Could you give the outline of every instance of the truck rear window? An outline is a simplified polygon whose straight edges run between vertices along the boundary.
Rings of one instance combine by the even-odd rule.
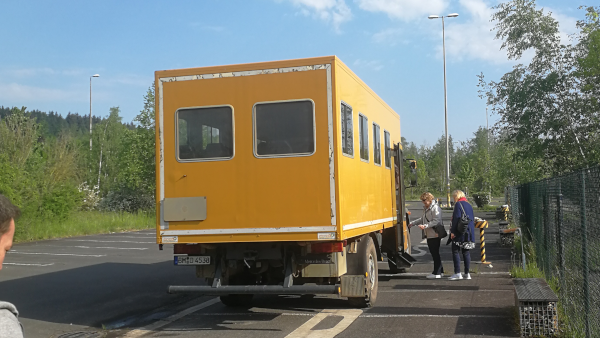
[[[254,145],[256,157],[293,156],[304,156],[313,154],[315,150],[315,138],[314,105],[312,101],[308,100],[303,100],[299,101],[293,101],[262,103],[257,103],[254,108],[254,134],[255,140]]]
[[[178,159],[185,161],[227,159],[233,157],[233,110],[231,106],[221,106],[217,107],[185,108],[177,111],[177,143]]]

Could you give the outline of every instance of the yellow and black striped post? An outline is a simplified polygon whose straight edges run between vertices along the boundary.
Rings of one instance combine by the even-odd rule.
[[[492,267],[491,262],[487,262],[486,259],[485,248],[485,244],[484,229],[488,227],[488,222],[485,220],[482,220],[475,222],[475,227],[479,229],[480,231],[480,242],[481,262],[483,264],[488,264],[490,268]]]

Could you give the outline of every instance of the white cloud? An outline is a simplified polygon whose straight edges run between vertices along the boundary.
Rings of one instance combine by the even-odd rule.
[[[40,76],[80,76],[85,74],[85,70],[81,69],[71,69],[57,70],[52,68],[46,67],[40,68],[11,68],[2,70],[1,72],[10,77],[23,78],[33,77]]]
[[[369,61],[365,60],[358,59],[354,61],[353,65],[359,68],[369,68],[375,71],[379,71],[384,68],[383,64],[378,60],[371,60]]]
[[[556,19],[559,23],[559,28],[561,40],[561,43],[566,45],[572,43],[571,38],[570,40],[570,35],[574,34],[578,32],[576,25],[577,19],[554,10],[550,8],[546,7],[545,9],[551,12],[552,17]]]
[[[399,43],[407,44],[411,41],[402,36],[405,30],[398,28],[390,28],[379,31],[372,36],[373,41],[377,43],[386,43],[392,46],[394,46]]]
[[[496,24],[490,21],[491,17],[495,10],[491,9],[495,2],[488,0],[459,0],[464,15],[457,18],[450,18],[446,19],[446,46],[447,56],[461,61],[463,60],[478,59],[488,61],[492,63],[514,63],[514,61],[507,59],[506,51],[500,49],[502,41],[495,39],[495,31],[492,30]],[[558,12],[553,12],[552,16],[559,21],[560,34],[562,43],[569,43],[568,34],[575,33],[575,27],[576,19]],[[522,59],[516,62],[527,63],[532,57],[534,52],[530,50],[524,53]],[[460,19],[465,16],[468,18],[464,21]],[[441,56],[441,46],[439,50]]]
[[[13,102],[16,101],[28,102],[61,101],[84,101],[88,99],[88,97],[85,90],[67,90],[51,88],[46,88],[24,85],[14,83],[4,84],[0,83],[0,100]]]
[[[446,49],[448,58],[452,58],[456,60],[473,59],[479,59],[489,61],[493,63],[503,63],[507,61],[506,51],[500,51],[501,41],[495,39],[495,32],[490,30],[496,25],[490,21],[491,16],[494,12],[490,1],[482,0],[460,0],[459,2],[463,11],[462,15],[456,18],[446,18]],[[439,34],[441,38],[441,27],[439,27]],[[441,45],[439,51],[441,55]]]
[[[356,0],[358,3],[361,9],[372,12],[383,12],[387,14],[391,17],[409,21],[426,17],[431,14],[445,15],[444,11],[448,8],[449,0]]]
[[[221,32],[225,30],[225,27],[221,26],[219,26],[205,25],[204,23],[200,22],[193,22],[189,23],[190,28],[191,27],[197,27],[201,29],[201,30],[217,32]]]
[[[352,19],[352,14],[350,9],[345,2],[345,0],[290,0],[297,7],[301,9],[301,13],[305,15],[312,15],[324,21],[331,23],[336,31],[340,33],[340,25]]]

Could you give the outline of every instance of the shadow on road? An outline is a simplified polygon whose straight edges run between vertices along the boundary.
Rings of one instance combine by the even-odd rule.
[[[99,327],[108,322],[141,313],[147,313],[169,304],[172,309],[174,304],[187,302],[198,297],[187,295],[168,295],[166,291],[169,284],[199,284],[200,282],[189,269],[173,269],[173,263],[169,261],[153,264],[140,264],[106,263],[88,266],[0,282],[0,299],[14,303],[17,307],[21,317],[55,323],[74,324]],[[169,270],[173,270],[171,274],[163,273]],[[162,312],[159,316],[166,315]]]

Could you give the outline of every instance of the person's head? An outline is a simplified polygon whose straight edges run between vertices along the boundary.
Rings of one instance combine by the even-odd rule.
[[[434,197],[431,193],[427,192],[424,192],[420,197],[421,201],[422,201],[424,206],[427,208],[429,207],[434,199]]]
[[[453,199],[455,203],[462,198],[466,198],[466,197],[463,191],[459,190],[456,190],[452,192]]]
[[[14,220],[20,216],[20,212],[19,208],[11,203],[4,195],[0,194],[0,270],[2,269],[2,265],[7,251],[11,249],[13,243],[13,239],[15,231],[15,225]]]

